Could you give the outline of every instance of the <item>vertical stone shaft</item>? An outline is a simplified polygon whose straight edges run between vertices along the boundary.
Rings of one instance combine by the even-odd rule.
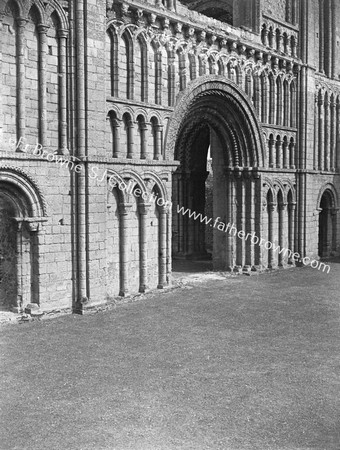
[[[139,227],[140,225],[140,283],[139,292],[144,293],[147,288],[147,271],[148,257],[147,250],[148,246],[147,233],[147,217],[148,209],[149,205],[142,203],[138,205],[139,209],[140,221]]]
[[[154,158],[155,160],[159,160],[161,159],[162,147],[162,125],[157,124],[155,127],[155,141]]]
[[[25,38],[24,34],[25,30],[25,26],[27,22],[25,19],[18,18],[17,21],[17,93],[18,91],[17,100],[17,137],[18,141],[20,138],[25,139],[25,83],[26,78],[25,69]]]
[[[59,48],[59,115],[59,154],[64,155],[68,154],[67,135],[67,82],[66,78],[67,74],[66,70],[67,66],[66,55],[66,45],[67,41],[68,31],[60,29],[58,30]]]
[[[124,297],[128,292],[128,279],[129,275],[128,270],[129,259],[128,258],[128,232],[129,228],[128,217],[128,211],[131,206],[130,204],[122,203],[119,208],[120,224],[119,233],[120,231],[120,243],[119,247],[120,257],[120,288],[119,295]]]
[[[166,285],[166,265],[167,233],[167,215],[165,207],[160,207],[159,212],[159,279],[158,288],[161,289]]]
[[[39,90],[39,135],[40,143],[43,147],[47,147],[47,32],[48,28],[44,25],[38,25],[39,41],[39,84],[38,82]]]
[[[296,203],[294,202],[289,205],[289,233],[289,239],[288,246],[292,253],[293,254],[295,250],[294,239],[295,241],[295,219]],[[294,264],[294,261],[291,254],[289,257],[288,263]]]

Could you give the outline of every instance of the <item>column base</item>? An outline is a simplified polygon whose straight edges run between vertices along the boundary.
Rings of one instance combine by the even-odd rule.
[[[122,290],[119,292],[119,296],[122,297],[127,297],[129,293],[128,294],[128,290]]]

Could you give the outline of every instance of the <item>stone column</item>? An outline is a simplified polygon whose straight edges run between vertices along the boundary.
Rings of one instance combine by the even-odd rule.
[[[325,30],[326,34],[327,46],[327,55],[325,67],[326,74],[330,77],[332,77],[332,70],[333,66],[332,62],[333,50],[333,40],[336,40],[336,36],[333,33],[332,22],[333,24],[333,16],[337,14],[337,9],[332,9],[332,1],[328,0],[327,16],[327,22],[326,20],[327,25]],[[327,0],[324,0],[324,2],[327,1]]]
[[[274,233],[274,213],[276,210],[277,205],[276,204],[271,202],[272,203],[268,203],[268,241],[272,243],[273,243],[275,234]],[[273,249],[269,249],[268,254],[268,266],[269,268],[273,268],[276,266],[275,262],[274,253]]]
[[[146,123],[145,122],[140,125],[140,130],[139,128],[140,133],[141,143],[141,151],[140,158],[142,159],[146,159],[147,157],[147,150],[148,144],[147,133],[148,127]]]
[[[113,143],[113,148],[112,157],[114,158],[118,158],[120,155],[120,130],[121,128],[118,119],[114,119],[113,123],[110,125],[112,126],[114,130]]]
[[[59,119],[60,123],[59,128],[59,154],[63,155],[67,155],[69,153],[67,143],[67,68],[66,47],[67,43],[68,31],[66,30],[58,29],[59,49],[59,64],[60,68],[59,79]]]
[[[127,124],[127,158],[130,159],[134,158],[134,124],[132,120],[129,120]]]
[[[262,32],[262,42],[265,47],[268,47],[269,44],[268,39],[268,29],[265,27]]]
[[[270,138],[268,141],[268,147],[269,153],[268,157],[269,161],[269,167],[272,168],[274,167],[274,150],[275,142],[273,138]]]
[[[330,169],[331,171],[335,171],[335,167],[336,167],[335,163],[336,145],[336,141],[337,137],[336,132],[336,103],[332,100],[331,107],[331,127],[330,134],[331,132],[330,153]]]
[[[172,237],[172,211],[170,206],[167,211],[167,244],[166,265],[166,280],[168,285],[172,284],[171,283],[172,263],[172,250],[171,246],[172,242],[171,235]]]
[[[16,286],[17,284],[17,293],[16,306],[13,307],[13,311],[17,313],[22,312],[23,302],[23,266],[22,243],[22,234],[23,222],[18,220],[17,225],[17,232],[16,251],[17,279]]]
[[[324,153],[324,110],[323,99],[319,99],[318,103],[319,109],[319,127],[318,125],[319,131],[319,138],[318,143],[319,141],[318,156],[318,169],[323,171]]]
[[[40,143],[43,147],[47,147],[47,32],[49,27],[45,25],[40,24],[37,28],[38,28],[39,38],[39,80],[38,84],[39,94],[39,123],[40,131],[39,135]]]
[[[289,251],[290,249],[293,255],[295,248],[294,242],[295,238],[295,220],[296,202],[294,202],[289,204],[288,210],[289,216],[288,220],[289,220],[288,229],[289,227],[288,236],[289,239],[288,243]],[[293,261],[292,255],[290,255],[288,261],[289,264],[294,264],[294,259]]]
[[[262,193],[261,178],[257,168],[254,168],[252,173],[254,188],[253,194],[254,196],[254,230],[256,237],[260,240],[262,232],[262,201],[261,203]],[[254,246],[254,265],[253,270],[261,270],[262,264],[262,254],[260,245],[257,242]]]
[[[324,24],[324,1],[320,1],[319,4],[320,5],[319,12],[319,21],[320,25],[319,32],[319,70],[322,74],[324,71],[324,44],[325,38],[324,40],[325,35]]]
[[[295,164],[295,144],[292,140],[289,145],[289,152],[290,158],[289,164],[291,169],[295,169],[296,165]]]
[[[166,275],[167,275],[166,271],[167,267],[166,268],[167,233],[167,213],[165,207],[160,207],[159,210],[159,279],[158,288],[161,289],[166,285]]]
[[[147,250],[148,246],[147,231],[147,218],[148,210],[151,204],[139,203],[138,205],[138,209],[140,217],[140,283],[139,292],[144,293],[147,289],[147,269],[148,257]]]
[[[339,97],[338,99],[336,109],[336,142],[335,161],[335,168],[337,169],[339,168],[340,158],[340,106]]]
[[[234,182],[233,173],[231,168],[226,168],[226,179],[228,188],[227,197],[227,223],[232,224],[234,219],[233,210],[234,200],[235,202],[234,195]],[[230,228],[227,235],[226,246],[226,269],[231,272],[233,271],[234,265],[233,250],[234,252],[234,239],[230,232]]]
[[[284,248],[285,248],[285,246],[284,239],[286,230],[288,230],[287,223],[287,205],[286,203],[278,204],[279,229],[279,242],[280,250]],[[279,253],[278,258],[278,263],[280,267],[283,267],[285,262],[283,253]]]
[[[154,160],[161,160],[162,158],[162,134],[163,126],[158,124],[155,126],[154,133],[155,133],[154,142],[155,147],[154,148]]]
[[[331,256],[334,256],[337,249],[336,245],[337,241],[337,216],[339,209],[333,208],[331,210],[331,221],[332,225],[331,226],[332,230],[331,241]]]
[[[336,36],[337,32],[337,27],[338,21],[336,13],[336,8],[337,0],[332,0],[330,8],[330,10],[332,14],[331,23],[333,34],[333,38],[331,42],[332,52],[331,50],[332,60],[330,77],[334,78],[335,80],[336,76],[337,58],[336,59],[337,49],[337,40]]]
[[[283,36],[280,30],[278,34],[277,32],[276,40],[277,38],[277,51],[281,53],[283,49],[282,46]]]
[[[128,256],[128,234],[129,230],[128,223],[128,218],[129,210],[133,205],[125,203],[120,203],[119,207],[120,225],[120,230],[119,228],[120,236],[120,250],[119,248],[120,256],[120,290],[119,295],[123,297],[127,295],[128,291],[128,267],[129,263]]]
[[[277,140],[276,141],[276,168],[281,168],[282,166],[281,161],[282,163],[282,143],[281,139]]]
[[[21,137],[24,141],[25,137],[25,120],[26,114],[25,101],[26,103],[25,94],[25,82],[26,78],[25,69],[25,28],[27,21],[26,19],[19,18],[16,20],[17,26],[17,93],[17,127],[18,141]],[[21,151],[22,147],[21,145],[16,151]]]
[[[180,215],[178,215],[179,220],[178,221],[178,250],[179,254],[183,255],[185,252],[185,246],[184,246],[186,229],[184,225],[184,216]],[[177,181],[178,187],[178,203],[180,207],[185,206],[186,202],[184,196],[184,188],[183,184],[185,183],[185,175],[183,172],[179,172],[181,173],[178,173]]]
[[[330,141],[331,137],[330,116],[330,103],[328,99],[326,102],[325,100],[325,116],[324,118],[325,122],[325,126],[324,147],[324,164],[323,168],[326,172],[327,171],[329,170],[330,162]]]
[[[245,178],[246,188],[245,199],[247,203],[248,201],[246,224],[247,222],[246,233],[254,234],[255,229],[255,196],[254,181],[252,175],[249,171],[245,171]],[[243,271],[250,272],[255,264],[255,259],[254,244],[252,244],[251,239],[248,238],[245,243],[245,267]]]
[[[288,141],[284,139],[282,147],[283,149],[283,168],[287,169],[288,167]]]
[[[175,54],[174,50],[168,47],[168,100],[168,106],[174,106],[175,102],[176,91],[175,80]]]
[[[236,227],[238,232],[241,231],[245,231],[245,182],[243,178],[243,174],[240,173],[235,176],[239,176],[236,184],[237,188],[237,214],[238,218]],[[237,246],[236,252],[237,254],[237,259],[236,264],[241,271],[244,265],[245,248],[245,244],[243,240],[238,237],[236,238]]]
[[[315,99],[314,116],[314,141],[313,162],[313,170],[317,170],[318,168],[318,159],[319,143],[318,138],[319,140],[319,112],[318,99],[317,95]]]

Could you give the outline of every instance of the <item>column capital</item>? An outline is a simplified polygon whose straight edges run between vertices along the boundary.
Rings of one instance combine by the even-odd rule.
[[[46,35],[50,27],[48,25],[42,24],[38,24],[37,29],[38,29],[38,33],[43,35],[44,34]]]
[[[150,210],[151,204],[149,203],[138,203],[138,211],[140,215],[147,215],[149,208]]]
[[[132,207],[132,204],[123,202],[124,203],[119,203],[119,215],[124,216],[128,215],[128,214]]]
[[[64,38],[66,39],[68,37],[69,33],[70,32],[66,29],[58,29],[57,34],[58,38]]]
[[[268,210],[272,212],[274,212],[277,206],[277,203],[273,202],[268,202],[267,207],[268,205]]]
[[[17,18],[16,19],[16,23],[18,27],[23,28],[24,28],[26,24],[28,21],[28,20],[24,18],[19,17]]]

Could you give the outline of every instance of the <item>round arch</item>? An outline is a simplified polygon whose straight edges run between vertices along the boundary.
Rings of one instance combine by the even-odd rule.
[[[167,135],[166,146],[166,159],[177,159],[176,149],[181,135],[193,111],[196,115],[200,109],[207,121],[209,115],[217,117],[216,124],[219,124],[219,128],[227,127],[232,120],[240,142],[244,141],[245,146],[244,150],[246,154],[244,160],[251,164],[252,167],[265,167],[265,157],[263,136],[263,132],[257,119],[256,112],[251,102],[236,84],[222,76],[210,76],[202,77],[189,84],[186,90],[180,93],[177,99],[177,104],[171,118]],[[238,126],[238,122],[242,124],[242,129]],[[218,102],[218,110],[214,105]]]
[[[338,195],[333,185],[328,182],[320,191],[317,201],[317,211],[319,212],[318,229],[318,253],[319,257],[327,257],[335,255],[337,250],[337,233],[338,223],[337,219],[338,207]]]
[[[46,218],[47,214],[47,207],[46,202],[40,190],[35,182],[23,171],[17,168],[8,166],[2,166],[0,169],[0,189],[1,193],[4,193],[12,199],[19,217],[23,219],[26,218]]]
[[[193,220],[180,214],[174,209],[172,231],[173,254],[175,258],[200,259],[211,259],[215,270],[244,270],[249,271],[260,265],[260,254],[253,244],[243,242],[241,238],[220,232],[229,224],[234,224],[234,228],[250,234],[255,231],[260,234],[259,224],[261,212],[255,205],[256,201],[261,195],[261,181],[257,169],[266,166],[265,157],[263,132],[257,118],[256,112],[249,99],[235,83],[220,76],[208,75],[191,83],[177,98],[177,105],[171,118],[166,143],[167,159],[177,160],[181,163],[173,176],[173,205],[185,208],[200,216],[202,220]],[[209,221],[204,224],[204,217]]]
[[[21,311],[27,303],[39,303],[39,232],[41,222],[47,221],[46,203],[39,189],[35,183],[28,175],[18,168],[3,165],[0,169],[0,309],[12,309],[17,312]]]

